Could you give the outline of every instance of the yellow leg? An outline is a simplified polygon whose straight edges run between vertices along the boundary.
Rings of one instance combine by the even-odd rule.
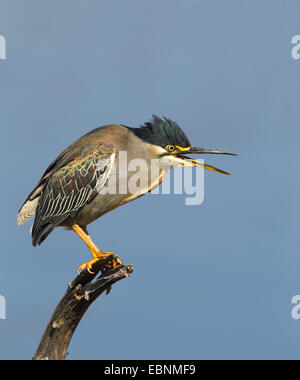
[[[73,231],[86,243],[94,259],[86,263],[81,264],[77,269],[78,273],[81,271],[87,270],[92,273],[91,269],[94,263],[98,261],[100,259],[102,259],[113,254],[112,252],[103,252],[95,245],[87,231],[88,230],[84,227],[80,227],[80,226],[76,224],[72,226]],[[122,261],[118,258],[112,262],[111,264],[114,268],[117,264],[122,264]]]

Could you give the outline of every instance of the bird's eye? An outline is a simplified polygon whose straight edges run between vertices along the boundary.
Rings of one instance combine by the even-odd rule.
[[[171,152],[175,151],[175,146],[173,145],[167,145],[166,147],[166,151],[167,150]]]

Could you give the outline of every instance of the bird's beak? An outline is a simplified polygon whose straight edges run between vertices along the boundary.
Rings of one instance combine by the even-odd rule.
[[[228,152],[226,152],[218,150],[202,148],[190,147],[192,148],[181,148],[179,152],[178,151],[174,153],[175,156],[179,158],[183,162],[184,166],[188,166],[201,167],[211,171],[227,175],[231,175],[231,174],[215,167],[202,162],[191,158],[186,156],[188,154],[217,154],[228,155],[237,156],[236,154]]]

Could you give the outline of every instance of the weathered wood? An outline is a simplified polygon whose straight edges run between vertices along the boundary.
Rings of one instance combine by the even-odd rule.
[[[67,291],[57,306],[44,333],[38,348],[32,360],[64,360],[67,354],[67,350],[72,337],[81,319],[89,307],[105,290],[108,295],[113,284],[122,279],[130,276],[133,271],[132,266],[127,266],[118,264],[116,268],[112,269],[103,269],[104,265],[118,256],[112,255],[108,257],[100,260],[94,264],[92,269],[93,273],[85,271],[78,275],[68,287]],[[93,281],[100,271],[103,273],[94,281]]]

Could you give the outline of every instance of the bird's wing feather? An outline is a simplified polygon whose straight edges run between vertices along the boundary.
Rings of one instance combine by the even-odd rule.
[[[93,199],[104,185],[113,166],[115,155],[115,151],[112,144],[89,144],[83,147],[79,155],[75,158],[57,170],[49,177],[41,195],[36,212],[36,217],[32,231],[33,244],[38,243],[41,229],[48,224],[57,225],[70,216],[74,216],[82,207]]]
[[[39,199],[41,195],[49,177],[58,169],[74,159],[78,154],[80,147],[74,147],[70,146],[65,150],[50,164],[46,170],[38,183],[26,199],[23,204],[18,213],[17,222],[20,226],[24,223],[29,219],[36,214],[36,209],[38,205]]]

